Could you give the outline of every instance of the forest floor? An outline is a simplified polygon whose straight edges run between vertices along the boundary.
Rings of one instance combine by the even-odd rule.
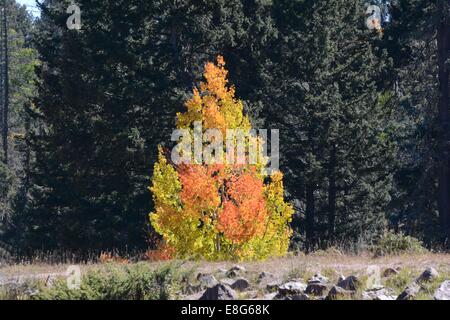
[[[450,254],[427,253],[421,254],[414,254],[392,255],[379,257],[375,257],[370,253],[358,255],[349,255],[337,253],[323,252],[319,252],[307,255],[302,254],[298,255],[290,255],[284,258],[270,259],[265,261],[247,262],[237,263],[245,268],[249,272],[257,273],[260,272],[269,272],[281,277],[295,272],[316,273],[330,272],[331,269],[337,274],[359,273],[365,270],[370,266],[376,266],[381,269],[392,268],[406,268],[414,270],[422,270],[427,267],[432,267],[450,272]],[[7,265],[0,266],[0,275],[4,277],[24,277],[31,276],[42,277],[49,274],[63,274],[70,265],[69,263],[57,264],[38,263],[30,263]],[[218,262],[184,261],[182,267],[188,269],[195,268],[198,272],[211,273],[221,269],[227,269],[235,265],[237,262]],[[87,263],[77,265],[81,268],[82,272],[94,269],[102,268],[104,264],[98,263]],[[162,262],[148,262],[150,265],[159,266]]]
[[[245,290],[238,292],[238,299],[274,299],[277,289],[268,290],[268,282],[276,283],[276,289],[285,282],[298,282],[306,285],[314,275],[319,274],[328,279],[327,290],[339,282],[339,277],[357,276],[365,282],[375,269],[379,276],[377,280],[378,285],[388,289],[389,294],[383,291],[383,297],[386,295],[392,298],[396,298],[428,268],[433,267],[438,273],[427,286],[423,286],[420,292],[415,294],[417,299],[432,299],[437,289],[445,281],[450,279],[450,254],[429,253],[376,257],[368,253],[359,255],[348,255],[337,252],[319,252],[308,255],[291,255],[281,258],[258,262],[211,262],[189,261],[155,262],[143,262],[148,270],[155,270],[169,264],[176,265],[177,274],[183,273],[188,275],[189,288],[199,288],[199,274],[207,274],[222,283],[226,283],[231,286],[236,278],[245,278],[250,285]],[[20,264],[0,266],[0,282],[10,282],[25,283],[31,280],[45,283],[54,278],[66,278],[69,264],[56,264],[35,263],[31,264]],[[82,274],[98,271],[106,270],[111,267],[120,268],[124,266],[133,267],[138,263],[116,263],[90,263],[79,265]],[[172,299],[197,299],[205,292],[203,288],[196,290],[180,290]],[[238,265],[241,270],[235,278],[229,279],[227,272]],[[269,279],[262,281],[260,276],[263,272],[270,275]],[[358,298],[363,297],[360,291]],[[320,298],[325,298],[326,293]],[[388,275],[386,270],[391,271]]]

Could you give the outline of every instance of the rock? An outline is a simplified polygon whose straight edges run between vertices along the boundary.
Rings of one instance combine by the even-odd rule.
[[[439,276],[439,274],[436,269],[432,268],[433,267],[429,267],[418,277],[417,281],[420,282],[430,282],[438,278]]]
[[[227,277],[232,278],[234,278],[240,275],[241,274],[246,272],[246,269],[243,267],[237,265],[235,266],[234,266],[226,272]]]
[[[354,295],[354,291],[347,290],[339,286],[333,286],[330,290],[326,298],[326,300],[346,299],[351,299],[353,296]]]
[[[239,291],[244,291],[250,287],[250,285],[249,281],[244,278],[240,278],[236,280],[235,280],[231,286],[232,289]]]
[[[259,282],[264,281],[272,280],[276,279],[276,276],[274,274],[266,272],[261,272],[258,276],[258,280]]]
[[[444,281],[436,291],[434,295],[434,299],[437,300],[450,300],[450,280],[446,280],[448,281]]]
[[[378,287],[380,288],[376,288],[364,291],[362,294],[362,299],[365,300],[396,300],[396,298],[393,294],[392,290],[384,288],[385,287]]]
[[[310,283],[305,290],[304,294],[305,293],[311,295],[320,296],[324,294],[330,287],[330,285],[325,283]]]
[[[420,286],[416,283],[418,282],[413,282],[405,288],[405,289],[397,298],[397,300],[413,300],[420,290]]]
[[[197,276],[197,280],[198,280],[202,288],[209,288],[214,286],[218,284],[218,282],[214,276],[210,274],[199,273]]]
[[[244,267],[237,265],[233,266],[230,270],[231,271],[246,272],[246,269]]]
[[[218,284],[214,286],[206,289],[202,296],[201,296],[199,300],[235,300],[237,299],[237,295],[235,291],[228,286],[223,284]]]
[[[304,283],[296,281],[290,281],[278,287],[278,293],[283,296],[291,296],[299,294],[302,294],[305,290],[307,286]]]
[[[313,277],[308,280],[308,284],[319,283],[325,284],[329,282],[328,278],[324,276],[319,273],[319,274],[314,275]]]
[[[353,275],[346,278],[340,280],[337,285],[342,288],[346,290],[349,290],[356,291],[357,289],[361,284],[359,278],[356,276]]]
[[[324,292],[330,289],[330,286],[328,282],[329,281],[327,277],[325,277],[320,274],[317,274],[308,280],[308,285],[306,289],[305,288],[305,293],[308,294],[319,296],[324,294]]]
[[[300,294],[299,294],[291,296],[285,298],[284,300],[288,300],[292,301],[295,300],[299,300],[303,301],[310,300],[309,296],[303,293],[302,293]]]
[[[271,282],[266,285],[266,290],[270,293],[272,293],[278,291],[278,287],[282,284],[278,281],[273,281],[275,282]]]
[[[392,268],[389,268],[385,269],[383,273],[383,277],[389,277],[395,275],[396,275],[400,272],[396,269]]]

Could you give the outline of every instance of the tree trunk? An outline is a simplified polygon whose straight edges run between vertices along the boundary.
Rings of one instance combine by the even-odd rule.
[[[437,33],[438,55],[439,79],[439,104],[438,108],[439,114],[439,122],[441,131],[439,137],[439,178],[439,217],[440,215],[444,235],[449,239],[450,235],[450,229],[449,225],[450,219],[450,180],[449,155],[450,137],[449,132],[450,128],[449,79],[449,71],[446,63],[449,58],[450,46],[450,26],[443,18],[439,25]]]
[[[440,129],[439,136],[438,183],[439,181],[438,194],[438,205],[439,213],[444,234],[448,240],[450,236],[450,187],[449,148],[450,144],[449,133],[450,125],[449,96],[449,71],[446,63],[449,58],[450,40],[450,25],[443,18],[439,25],[437,33],[438,55],[439,81],[439,104],[438,109],[439,125]]]
[[[314,241],[314,221],[315,209],[314,188],[312,183],[307,185],[306,192],[306,248],[308,252],[313,249]]]
[[[8,144],[9,124],[8,126],[9,118],[8,120],[9,114],[9,72],[8,67],[9,69],[8,44],[8,32],[6,6],[6,1],[3,10],[3,29],[4,35],[3,33],[4,64],[5,62],[4,69],[4,73],[3,71],[4,76],[3,81],[4,79],[4,95],[3,118],[3,141],[4,163],[8,165]]]
[[[328,232],[329,240],[330,244],[334,244],[335,240],[335,230],[336,208],[336,147],[334,144],[331,149],[330,156],[328,171],[329,182],[328,195]]]

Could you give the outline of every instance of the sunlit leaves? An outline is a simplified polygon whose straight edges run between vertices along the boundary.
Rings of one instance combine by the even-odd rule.
[[[167,245],[174,249],[178,257],[191,257],[211,260],[226,259],[259,259],[286,254],[291,234],[289,225],[293,212],[292,207],[284,201],[283,192],[282,174],[278,172],[272,175],[268,184],[264,183],[266,176],[260,170],[267,162],[262,156],[255,164],[232,164],[225,161],[221,164],[202,163],[174,165],[170,164],[161,150],[159,160],[156,164],[151,189],[154,198],[156,211],[150,215],[151,222],[156,231],[160,233]],[[243,114],[243,103],[235,98],[235,89],[227,86],[228,81],[223,58],[219,56],[216,64],[206,63],[204,77],[206,82],[200,84],[200,89],[195,88],[191,99],[185,103],[186,112],[177,114],[177,128],[194,131],[194,123],[201,121],[203,130],[217,129],[225,135],[228,129],[240,129],[245,132],[249,132],[251,128],[249,118]],[[227,150],[223,151],[224,158]]]

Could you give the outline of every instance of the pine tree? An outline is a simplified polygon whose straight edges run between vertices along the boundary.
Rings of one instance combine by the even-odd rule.
[[[397,176],[399,190],[394,209],[396,226],[416,235],[420,235],[426,239],[428,243],[439,241],[443,244],[450,236],[450,194],[449,129],[450,112],[449,107],[449,76],[447,62],[450,54],[449,39],[450,26],[449,5],[446,1],[429,1],[416,0],[412,1],[395,1],[390,5],[391,21],[386,30],[386,46],[395,63],[393,73],[398,75],[395,79],[397,87],[396,97],[401,108],[407,111],[408,126],[407,137],[403,146],[405,156],[402,169]]]
[[[34,94],[35,84],[34,68],[37,64],[36,53],[29,40],[33,30],[33,19],[25,8],[13,1],[2,1],[2,5],[5,9],[1,24],[2,28],[1,45],[2,49],[1,82],[2,91],[0,114],[8,113],[6,117],[0,117],[1,128],[4,135],[2,150],[8,150],[0,156],[2,162],[0,196],[0,233],[13,233],[12,227],[15,221],[22,212],[27,200],[27,178],[29,159],[29,148],[27,141],[28,129],[30,125],[29,118],[26,111]],[[4,77],[6,69],[5,58],[6,47],[8,59],[8,82]],[[6,95],[5,96],[6,83],[8,88],[8,104],[5,103]],[[8,38],[4,38],[6,21]],[[7,152],[8,158],[4,157]],[[2,164],[7,162],[7,166]],[[8,109],[4,108],[7,104]]]
[[[296,201],[300,214],[296,220],[302,221],[300,231],[304,231],[306,247],[310,249],[318,245],[324,246],[338,242],[355,241],[362,238],[370,241],[382,231],[385,225],[385,211],[390,199],[392,169],[390,165],[395,155],[393,140],[391,111],[388,104],[388,94],[378,89],[377,85],[385,65],[375,44],[379,35],[365,27],[364,4],[360,1],[275,1],[277,26],[281,35],[274,68],[276,83],[271,86],[277,90],[271,93],[272,99],[267,102],[270,125],[280,127],[282,136],[283,156],[288,190]]]
[[[232,61],[236,79],[245,77],[245,81],[234,81],[241,88],[244,99],[252,97],[258,89],[259,74],[252,71],[260,65],[260,49],[273,32],[270,25],[270,5],[222,0],[207,1],[177,0],[148,1],[144,0],[122,1],[77,1],[81,9],[82,30],[78,31],[66,29],[68,1],[44,1],[42,17],[35,41],[42,60],[42,66],[38,72],[40,84],[32,119],[42,124],[31,139],[36,160],[31,173],[32,198],[27,215],[27,225],[22,233],[28,235],[28,246],[44,248],[63,247],[69,249],[127,247],[143,247],[147,245],[146,215],[152,210],[150,197],[141,186],[146,185],[152,173],[152,165],[157,159],[157,145],[169,137],[174,124],[173,115],[180,111],[193,83],[201,79],[201,64],[221,52]],[[259,104],[257,100],[250,108],[257,109]]]

